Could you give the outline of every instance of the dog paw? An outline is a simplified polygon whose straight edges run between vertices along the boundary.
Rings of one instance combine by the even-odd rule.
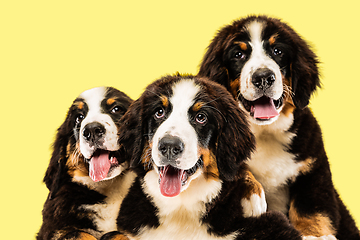
[[[267,205],[264,192],[262,189],[260,195],[255,193],[253,194],[248,198],[244,198],[241,200],[241,204],[243,208],[243,216],[246,217],[255,217],[260,215],[266,212],[267,208]]]
[[[305,240],[337,240],[337,238],[335,236],[331,235],[328,235],[319,237],[309,236],[303,236],[302,239]]]

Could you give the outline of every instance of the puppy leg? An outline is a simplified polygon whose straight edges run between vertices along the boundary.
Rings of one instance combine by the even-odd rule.
[[[301,215],[296,208],[293,200],[290,205],[289,214],[289,218],[294,227],[301,232],[303,236],[303,240],[310,240],[314,239],[325,240],[336,240],[336,232],[330,219],[330,218],[323,213],[318,213],[306,215]]]
[[[290,221],[297,230],[299,230],[306,240],[311,239],[322,239],[331,240],[335,239],[336,233],[336,229],[330,215],[327,214],[331,211],[325,208],[321,208],[321,204],[315,204],[318,199],[306,199],[301,196],[307,196],[307,198],[310,198],[310,196],[318,196],[314,193],[308,193],[312,190],[309,183],[307,186],[303,186],[303,191],[307,190],[307,195],[305,192],[301,192],[297,191],[298,194],[291,196],[290,206],[289,211],[289,217]],[[322,205],[331,204],[331,198],[329,197],[328,201],[324,200]],[[314,209],[318,209],[315,212]]]
[[[246,217],[252,217],[261,215],[261,214],[266,212],[267,208],[267,204],[266,202],[264,190],[262,186],[255,178],[251,172],[247,169],[245,172],[244,181],[246,186],[245,187],[246,191],[244,196],[241,200],[241,205],[243,208],[243,216]]]

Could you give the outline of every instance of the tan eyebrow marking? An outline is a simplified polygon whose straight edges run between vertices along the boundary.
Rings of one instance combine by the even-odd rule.
[[[84,106],[84,102],[79,102],[77,106],[78,109],[81,110],[82,110]]]
[[[198,102],[194,104],[192,108],[194,110],[192,111],[196,111],[195,112],[200,110],[202,107],[203,106],[206,104],[203,102]]]
[[[110,98],[107,100],[107,104],[110,105],[114,103],[115,101],[115,99],[114,98]]]
[[[169,101],[167,97],[163,95],[161,96],[160,96],[162,103],[164,107],[168,107],[169,103]]]
[[[269,39],[269,44],[272,45],[275,43],[276,39],[278,36],[277,32],[276,34],[272,35]]]
[[[241,43],[239,45],[242,50],[245,51],[247,50],[247,44],[243,42],[239,42]]]
[[[246,51],[247,49],[248,48],[246,43],[244,42],[234,42],[240,46],[241,50]]]
[[[246,43],[241,41],[239,42],[234,42],[234,44],[238,44],[240,46],[241,50],[246,51],[248,48]]]

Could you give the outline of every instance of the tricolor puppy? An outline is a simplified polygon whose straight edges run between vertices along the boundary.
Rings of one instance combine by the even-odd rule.
[[[210,44],[200,67],[199,76],[205,76],[225,86],[237,101],[241,109],[245,111],[251,123],[251,129],[256,139],[256,149],[248,162],[251,171],[264,187],[269,210],[278,210],[287,215],[294,226],[305,236],[328,236],[322,239],[354,239],[360,239],[359,232],[351,216],[339,197],[333,185],[329,165],[324,147],[320,128],[316,120],[307,106],[311,95],[320,84],[316,56],[309,48],[305,41],[290,27],[279,20],[263,16],[251,16],[236,21],[220,30]]]
[[[116,220],[119,207],[124,196],[135,177],[133,173],[127,171],[129,164],[120,157],[117,152],[119,148],[118,137],[119,120],[125,113],[132,101],[127,95],[113,88],[107,87],[100,87],[85,91],[76,98],[69,110],[65,120],[58,130],[53,147],[53,152],[44,180],[46,185],[50,191],[43,210],[43,223],[36,239],[52,240],[59,239],[99,239],[103,233],[116,230]]]
[[[245,166],[244,161],[249,155],[254,146],[253,136],[250,132],[244,115],[225,88],[213,82],[190,76],[175,75],[165,77],[148,86],[142,96],[132,104],[123,119],[119,136],[122,155],[132,159],[132,165],[144,170],[138,177],[122,203],[117,223],[120,230],[137,239],[264,239],[301,239],[297,231],[291,227],[285,217],[281,214],[267,213],[260,215],[267,210],[264,201],[262,188]]]

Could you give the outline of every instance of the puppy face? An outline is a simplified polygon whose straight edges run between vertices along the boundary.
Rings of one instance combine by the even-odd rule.
[[[286,91],[289,87],[285,82],[286,73],[289,69],[288,59],[292,58],[292,52],[290,46],[280,41],[280,33],[276,32],[271,35],[272,30],[266,29],[265,23],[260,21],[251,21],[244,26],[245,38],[240,37],[235,40],[227,53],[226,60],[229,64],[229,75],[238,81],[239,84],[238,89],[232,89],[238,92],[239,99],[243,108],[251,115],[253,120],[259,124],[267,124],[271,123],[277,119],[283,106]]]
[[[68,159],[67,166],[69,167],[71,175],[89,175],[94,182],[110,179],[120,174],[123,168],[121,165],[120,159],[116,152],[119,148],[118,141],[118,123],[130,104],[132,100],[121,92],[113,88],[99,87],[82,92],[70,108],[65,124],[72,134],[67,145],[67,151]]]
[[[73,103],[69,109],[64,123],[59,127],[53,147],[53,152],[44,180],[50,192],[50,198],[54,197],[63,183],[77,177],[90,177],[94,182],[112,178],[120,174],[124,168],[127,168],[128,162],[121,158],[116,151],[119,147],[118,142],[118,135],[119,121],[130,105],[132,101],[127,95],[111,87],[99,87],[83,92]]]
[[[205,149],[214,148],[210,144],[211,140],[214,136],[215,126],[211,118],[213,114],[209,109],[201,108],[201,105],[205,105],[204,99],[199,99],[197,96],[200,90],[200,86],[196,85],[194,81],[188,80],[184,80],[171,85],[172,93],[170,97],[162,96],[162,101],[155,105],[154,116],[149,123],[149,131],[151,150],[151,156],[154,163],[155,170],[159,172],[160,176],[160,188],[163,195],[168,196],[178,195],[182,191],[187,188],[192,179],[196,178],[202,171],[203,161],[203,156]],[[216,164],[213,158],[209,164]],[[217,171],[211,173],[216,176],[218,175]]]
[[[278,20],[261,16],[259,17],[250,17],[237,21],[221,30],[210,45],[201,65],[199,75],[209,77],[213,80],[225,85],[235,98],[239,100],[241,108],[249,114],[251,121],[259,125],[270,124],[277,120],[282,111],[292,109],[296,106],[302,108],[307,105],[311,94],[319,83],[316,57],[303,40],[287,25]]]
[[[76,151],[84,160],[89,166],[89,176],[96,182],[113,178],[121,173],[122,168],[119,162],[119,156],[115,153],[119,149],[118,140],[118,123],[120,119],[126,111],[131,101],[126,95],[113,88],[98,87],[88,90],[80,94],[78,98],[73,103],[71,115],[73,118],[74,126],[73,130],[76,143]],[[76,162],[80,158],[75,158]]]
[[[224,88],[217,84],[190,76],[179,76],[169,76],[159,80],[149,86],[141,97],[133,104],[124,118],[127,129],[121,132],[127,133],[133,129],[133,134],[121,138],[121,142],[127,143],[129,138],[136,136],[142,137],[140,141],[133,141],[135,147],[142,147],[141,156],[135,153],[140,152],[136,150],[132,153],[135,162],[140,162],[150,170],[156,171],[159,179],[159,185],[162,195],[169,197],[177,196],[188,188],[192,181],[200,176],[210,179],[233,179],[240,164],[248,155],[253,147],[252,136],[245,121],[243,114],[236,105],[236,103]],[[132,121],[137,121],[140,127],[134,128]]]
[[[117,143],[117,128],[116,124],[119,120],[126,110],[116,99],[113,93],[107,93],[105,88],[99,87],[101,88],[95,88],[84,92],[76,99],[74,103],[77,107],[74,133],[79,143],[81,154],[89,161],[97,150],[116,151],[119,147]]]

